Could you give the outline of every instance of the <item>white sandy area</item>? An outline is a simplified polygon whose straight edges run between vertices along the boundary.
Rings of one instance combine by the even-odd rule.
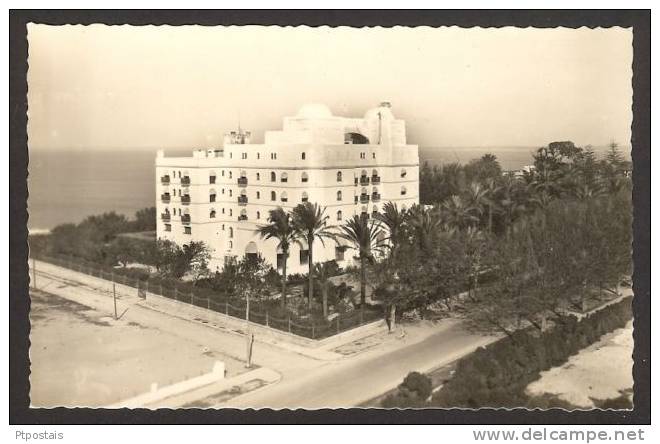
[[[527,394],[534,395],[551,394],[580,408],[594,408],[593,399],[603,400],[620,397],[620,391],[633,388],[632,366],[633,340],[632,333],[633,329],[631,320],[625,327],[605,335],[597,342],[575,354],[563,365],[541,373],[541,378],[527,386]]]

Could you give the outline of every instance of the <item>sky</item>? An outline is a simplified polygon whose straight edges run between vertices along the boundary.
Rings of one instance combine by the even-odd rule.
[[[255,142],[263,142],[263,131],[280,129],[283,116],[294,115],[304,103],[323,102],[337,115],[358,117],[382,101],[391,101],[394,115],[407,123],[408,142],[428,147],[543,146],[554,140],[571,140],[580,145],[630,144],[632,115],[632,29],[605,29],[433,28],[330,28],[245,26],[241,27],[64,25],[54,26],[28,24],[29,53],[28,88],[29,149],[167,149],[220,147],[223,133],[240,126],[253,131]]]

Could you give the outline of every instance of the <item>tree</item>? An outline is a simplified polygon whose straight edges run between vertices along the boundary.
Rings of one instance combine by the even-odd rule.
[[[382,251],[383,245],[379,239],[382,232],[379,221],[374,222],[367,217],[362,215],[355,215],[340,227],[341,233],[337,236],[348,241],[351,248],[357,251],[360,263],[360,287],[361,309],[363,312],[366,302],[367,261],[372,263],[375,261],[373,253],[376,251]]]
[[[287,263],[291,244],[296,241],[300,234],[294,227],[291,215],[287,213],[280,207],[269,211],[268,224],[261,226],[257,229],[257,233],[264,239],[276,239],[278,243],[277,248],[281,249],[283,257],[282,270],[281,295],[281,301],[282,307],[286,307],[286,297]]]
[[[405,221],[405,214],[397,208],[396,203],[386,202],[383,207],[382,212],[376,215],[376,219],[381,222],[388,232],[388,236],[386,239],[389,244],[389,258],[395,256],[397,247],[401,241],[402,232]]]
[[[318,284],[320,285],[322,298],[323,315],[326,319],[328,315],[328,296],[329,286],[331,285],[330,278],[337,275],[339,271],[339,267],[336,261],[332,260],[321,263],[317,263],[314,268],[314,274]]]
[[[108,257],[109,261],[113,266],[117,261],[125,268],[128,264],[128,263],[139,260],[139,250],[136,246],[135,241],[119,235],[108,247]]]
[[[475,214],[477,211],[458,195],[454,195],[442,203],[441,207],[443,218],[448,226],[459,230],[475,224],[480,220]]]
[[[476,182],[484,185],[490,180],[499,180],[502,175],[502,169],[495,155],[489,153],[484,155],[479,159],[473,159],[464,167],[466,179],[469,181]]]
[[[199,279],[209,274],[208,263],[211,257],[210,250],[202,241],[193,241],[180,247],[176,246],[171,246],[173,256],[170,263],[166,265],[165,273],[171,277],[178,279],[191,272],[195,285]]]
[[[309,287],[308,292],[309,308],[311,313],[312,308],[313,294],[313,242],[318,239],[325,246],[325,239],[334,239],[334,234],[331,227],[326,224],[330,216],[325,215],[325,208],[320,207],[315,203],[306,202],[297,206],[293,209],[292,216],[293,226],[298,239],[302,238],[307,242],[308,250],[308,283]]]
[[[135,219],[132,223],[134,231],[156,231],[156,222],[157,218],[156,207],[148,207],[137,211],[135,214]]]

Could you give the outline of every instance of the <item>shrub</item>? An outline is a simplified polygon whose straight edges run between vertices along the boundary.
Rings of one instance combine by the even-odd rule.
[[[424,400],[428,398],[431,394],[432,390],[432,383],[431,379],[427,376],[421,373],[417,372],[410,372],[405,378],[400,388],[404,388],[416,393],[419,398]]]

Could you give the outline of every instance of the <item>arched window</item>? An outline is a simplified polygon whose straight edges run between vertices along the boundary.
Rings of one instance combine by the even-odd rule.
[[[232,197],[233,193],[233,192],[230,188],[229,190],[229,197]]]
[[[372,216],[374,216],[378,214],[378,207],[376,206],[375,205],[372,209]]]
[[[306,155],[305,152],[302,152],[301,157],[302,160],[305,160],[306,159]]]
[[[233,241],[230,240],[228,243],[228,248],[231,249],[233,248]]]
[[[260,174],[258,171],[256,174],[256,180],[259,181],[260,179]]]
[[[305,172],[303,172],[301,177],[301,181],[305,183],[308,182],[308,174]]]
[[[341,182],[342,180],[342,172],[340,171],[338,171],[336,176],[337,180],[337,182]]]
[[[260,219],[260,211],[257,211],[256,214],[256,219]]]
[[[283,202],[287,202],[288,200],[288,196],[286,192],[287,191],[285,191],[281,193],[281,201]]]
[[[405,178],[407,174],[406,170],[405,169],[401,169],[400,177],[401,176],[403,178]]]
[[[308,194],[307,192],[303,192],[302,195],[302,202],[308,202]]]
[[[362,215],[368,215],[368,210],[367,206],[362,206],[362,207],[361,211]]]
[[[271,201],[275,201],[276,199],[276,193],[275,191],[271,191]]]
[[[336,195],[337,195],[337,201],[341,201],[342,199],[342,192],[343,191],[339,190]]]
[[[281,175],[281,182],[287,182],[288,180],[288,174],[285,172],[284,171]]]
[[[259,199],[260,199],[260,191],[257,191],[256,194],[256,198]]]
[[[215,209],[211,209],[210,212],[209,217],[211,218],[215,218],[216,216],[216,211]]]
[[[232,171],[229,171],[229,179],[233,178],[232,177]]]
[[[276,174],[275,172],[271,172],[270,174],[271,180],[271,182],[275,182],[276,180]]]
[[[229,216],[233,216],[233,211],[230,207],[229,212]]]
[[[216,200],[216,193],[215,189],[211,189],[209,192],[209,202],[215,202]]]
[[[216,173],[213,171],[211,171],[209,175],[209,183],[211,184],[215,184],[216,182]]]
[[[407,191],[406,187],[404,186],[402,186],[401,189],[401,195],[406,195]]]
[[[225,176],[225,172],[223,169],[221,172],[221,176],[224,177]]]
[[[339,210],[336,215],[337,221],[341,221],[343,216],[343,214],[341,210]]]
[[[229,238],[233,238],[233,227],[229,227]]]

